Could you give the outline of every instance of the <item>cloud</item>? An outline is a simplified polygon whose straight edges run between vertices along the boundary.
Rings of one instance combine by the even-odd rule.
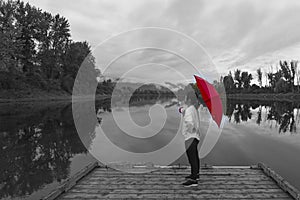
[[[296,0],[283,1],[279,0],[262,1],[258,0],[233,0],[229,1],[219,0],[191,0],[187,1],[177,0],[90,0],[77,0],[73,2],[65,0],[46,0],[42,1],[34,0],[29,0],[30,3],[53,13],[59,13],[69,19],[73,38],[77,40],[87,40],[94,48],[107,38],[117,33],[139,27],[146,27],[151,26],[168,28],[185,33],[193,38],[202,45],[212,58],[219,71],[222,75],[235,68],[246,68],[254,73],[258,67],[277,63],[279,59],[300,59],[300,1]],[[186,50],[192,51],[187,57],[196,63],[201,63],[201,70],[206,70],[205,66],[210,66],[209,61],[205,62],[205,52],[197,50],[184,39],[179,39],[173,36],[154,34],[150,31],[136,34],[134,38],[128,38],[124,37],[112,43],[108,43],[105,47],[107,51],[105,58],[101,58],[101,53],[97,56],[100,62],[114,58],[124,50],[142,45],[154,46],[163,44],[164,47],[169,48],[186,55]],[[124,57],[120,65],[132,66],[137,63],[148,62],[162,63],[182,70],[184,74],[189,67],[184,67],[184,61],[169,53],[162,52],[141,51],[130,57]],[[168,75],[168,71],[157,74],[161,78]],[[120,71],[123,67],[119,66],[115,68]]]

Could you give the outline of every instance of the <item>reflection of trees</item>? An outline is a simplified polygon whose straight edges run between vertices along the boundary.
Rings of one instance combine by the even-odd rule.
[[[257,118],[256,122],[259,126],[261,124],[262,118],[262,107],[259,107],[259,110],[257,114]]]
[[[102,120],[101,113],[107,112],[111,112],[111,98],[107,98],[102,100],[97,100],[95,103],[95,107],[96,115],[98,123],[99,124],[101,124]]]
[[[128,101],[128,96],[123,96],[117,97],[110,99],[113,106],[114,107],[119,107],[128,106],[128,103],[129,103],[129,106],[138,106],[153,105],[157,103],[158,101],[161,103],[167,102],[171,99],[175,97],[175,95],[172,91],[167,88],[160,86],[160,88],[156,87],[153,83],[148,85],[144,85],[135,90],[130,97],[129,102]]]
[[[96,111],[97,113],[100,109],[103,112],[111,112],[111,98],[107,98],[102,100],[97,100],[95,103]]]
[[[288,131],[292,133],[296,131],[296,122],[294,113],[294,109],[297,109],[297,113],[299,111],[300,103],[296,102],[280,102],[262,101],[229,100],[227,102],[225,115],[229,117],[230,122],[233,116],[235,123],[239,123],[242,121],[247,121],[251,118],[252,114],[251,109],[257,109],[258,107],[256,123],[260,125],[262,121],[262,108],[265,107],[266,109],[266,120],[274,120],[278,123],[279,127],[279,133]]]
[[[226,108],[225,115],[229,117],[229,120],[230,122],[235,109],[235,104],[234,104],[227,100],[226,103]]]
[[[0,155],[1,159],[0,172],[1,192],[0,198],[8,196],[21,196],[30,194],[39,189],[44,185],[67,178],[69,174],[70,159],[75,154],[87,152],[86,148],[82,144],[76,132],[72,115],[72,107],[69,105],[61,105],[52,107],[34,108],[34,106],[27,108],[18,107],[18,110],[21,109],[22,114],[14,117],[6,117],[5,113],[1,113],[0,121],[7,125],[0,127]],[[15,112],[11,110],[7,112]]]
[[[241,105],[243,104],[237,104],[233,106],[235,107],[233,108],[235,108],[233,112],[234,117],[234,121],[237,123],[240,123],[242,121],[248,121],[246,120],[251,119],[252,113],[250,111],[250,106],[247,104]],[[229,115],[230,111],[232,114],[232,110],[231,109],[228,113]],[[232,107],[228,108],[230,109],[230,108],[232,109]],[[231,119],[231,116],[230,117]]]
[[[294,109],[295,107],[293,103],[289,102],[274,102],[271,106],[271,107],[267,116],[267,119],[272,120],[276,120],[276,121],[279,125],[279,133],[281,132],[285,132],[288,130],[291,132],[295,132],[296,130],[296,126],[294,116]]]

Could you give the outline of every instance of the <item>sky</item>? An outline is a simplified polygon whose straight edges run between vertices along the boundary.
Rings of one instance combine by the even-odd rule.
[[[266,1],[256,0],[191,0],[187,1],[179,0],[78,0],[74,1],[68,0],[28,0],[31,4],[54,14],[58,13],[66,17],[69,21],[73,40],[78,41],[88,41],[95,51],[97,64],[105,74],[113,76],[120,76],[131,70],[138,65],[143,65],[144,73],[142,69],[134,76],[144,78],[142,74],[147,74],[151,64],[145,65],[147,61],[154,64],[161,73],[155,73],[155,78],[164,79],[171,75],[167,65],[178,71],[187,77],[194,73],[193,68],[182,60],[178,58],[178,54],[190,60],[192,64],[197,65],[199,71],[208,76],[215,74],[226,75],[229,70],[233,71],[237,68],[250,71],[256,76],[256,70],[261,66],[263,72],[269,71],[272,65],[276,68],[279,60],[300,60],[300,0],[270,0]],[[143,31],[131,32],[109,40],[103,45],[98,45],[109,38],[122,32],[143,27],[159,27],[165,30],[159,31]],[[107,61],[123,54],[114,65],[106,68]],[[135,49],[149,45],[171,51],[160,51],[156,49]],[[202,46],[200,50],[187,40],[186,36],[190,37]],[[208,68],[215,68],[208,73],[204,71]],[[131,53],[124,55],[126,51],[132,51]],[[175,34],[176,31],[182,34]],[[192,71],[189,75],[188,71]]]

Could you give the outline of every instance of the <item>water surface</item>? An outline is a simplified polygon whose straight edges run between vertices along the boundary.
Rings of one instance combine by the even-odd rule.
[[[139,135],[126,135],[121,129],[117,127],[112,117],[110,99],[97,102],[95,110],[98,114],[98,119],[93,119],[84,127],[87,134],[80,139],[73,121],[72,110],[72,105],[68,103],[34,104],[8,104],[0,106],[0,154],[1,159],[0,170],[0,198],[9,199],[34,199],[39,198],[52,190],[64,180],[86,165],[94,160],[88,150],[94,152],[100,150],[105,160],[109,158],[113,161],[123,161],[127,159],[118,155],[113,155],[108,150],[106,144],[100,145],[103,141],[99,132],[99,128],[105,130],[107,138],[113,143],[126,151],[142,153],[158,150],[172,141],[179,127],[181,117],[177,110],[178,108],[173,99],[163,98],[165,99],[150,98],[146,99],[133,99],[130,104],[130,113],[134,122],[141,126],[146,126],[151,122],[149,111],[153,105],[158,104],[166,108],[166,121],[162,129],[159,133],[148,138],[138,138],[136,136],[147,137],[146,132]],[[300,160],[299,156],[300,150],[300,133],[299,128],[300,122],[299,103],[291,102],[256,101],[228,101],[225,116],[227,120],[225,124],[220,138],[212,151],[200,162],[212,165],[251,165],[263,161],[300,190]],[[205,121],[210,118],[205,108],[201,108],[203,130],[205,134]],[[185,154],[172,163],[174,164],[187,164]],[[183,141],[179,139],[177,148],[170,152],[175,154],[180,148],[184,148]],[[121,116],[124,111],[121,103],[113,105],[118,105],[118,111]],[[85,109],[86,103],[78,104]],[[151,114],[159,114],[159,109]],[[94,109],[86,108],[87,112]]]

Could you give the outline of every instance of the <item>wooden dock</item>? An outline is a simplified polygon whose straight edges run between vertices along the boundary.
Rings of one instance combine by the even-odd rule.
[[[259,164],[254,166],[244,167],[211,167],[205,166],[201,168],[200,180],[198,186],[186,188],[180,184],[185,181],[184,177],[188,175],[190,171],[189,167],[182,166],[170,166],[166,167],[154,166],[157,170],[146,173],[128,173],[116,170],[106,167],[100,167],[97,163],[93,163],[82,170],[68,180],[44,199],[48,200],[53,199],[135,199],[209,199],[282,199],[300,199],[299,191],[292,186],[272,170],[263,164]],[[133,166],[132,170],[141,170],[144,166]]]

